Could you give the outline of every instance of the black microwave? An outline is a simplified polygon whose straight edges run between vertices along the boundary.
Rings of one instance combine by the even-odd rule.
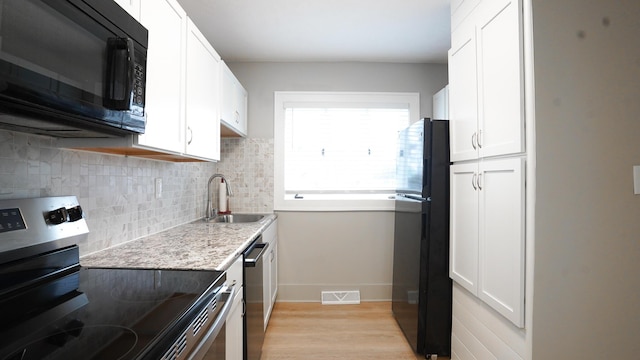
[[[0,0],[0,128],[10,130],[50,135],[56,137],[112,137],[135,133],[144,133],[145,125],[146,62],[148,38],[148,31],[124,10],[112,0]]]

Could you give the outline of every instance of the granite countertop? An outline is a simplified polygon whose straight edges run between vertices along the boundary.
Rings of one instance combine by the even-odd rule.
[[[264,214],[265,218],[258,222],[250,223],[213,223],[200,220],[172,228],[159,233],[141,238],[81,257],[80,262],[82,266],[89,267],[164,269],[226,270],[233,262],[276,218],[276,214]]]

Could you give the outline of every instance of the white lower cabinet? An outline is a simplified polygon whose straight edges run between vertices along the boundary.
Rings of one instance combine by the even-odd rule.
[[[525,223],[525,186],[524,159],[517,157],[451,165],[451,225],[450,276],[455,281],[519,327],[524,327]]]
[[[235,294],[233,299],[228,299],[232,302],[232,307],[226,321],[225,358],[228,360],[243,360],[243,323],[244,312],[243,295],[243,264],[244,260],[241,255],[230,267],[227,271],[227,286],[235,284]]]
[[[266,330],[269,320],[277,295],[278,280],[277,273],[277,248],[278,244],[277,233],[277,219],[262,233],[263,242],[269,243],[265,261],[263,263],[263,282],[264,322],[265,331]]]

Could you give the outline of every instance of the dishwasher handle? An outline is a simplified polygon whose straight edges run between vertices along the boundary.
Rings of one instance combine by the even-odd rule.
[[[255,267],[257,263],[261,260],[262,257],[266,252],[267,247],[268,249],[269,243],[256,243],[252,248],[245,256],[244,263],[245,267]]]

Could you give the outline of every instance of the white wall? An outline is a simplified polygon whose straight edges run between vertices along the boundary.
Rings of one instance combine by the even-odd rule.
[[[532,359],[597,359],[612,356],[619,359],[638,359],[640,350],[640,195],[633,195],[632,166],[640,164],[640,29],[640,2],[636,0],[611,1],[607,0],[533,0],[536,102],[537,167],[536,171],[535,274],[533,301]]]
[[[310,212],[279,212],[279,290],[278,301],[320,301],[320,291],[325,290],[361,290],[362,301],[389,300],[391,296],[392,259],[394,222],[392,212],[344,212],[332,213]],[[447,84],[447,65],[366,63],[230,63],[229,66],[249,93],[249,113],[248,136],[253,139],[273,139],[274,91],[340,91],[421,92],[421,115],[428,116],[432,113],[432,95]],[[232,172],[235,165],[223,159],[219,165],[221,169]],[[237,178],[236,183],[250,183],[250,179]],[[264,182],[265,186],[273,186],[272,178]],[[273,161],[273,154],[264,158],[264,161]],[[252,142],[240,140],[247,148]],[[243,173],[237,172],[237,177],[244,177]]]
[[[392,275],[394,216],[393,212],[354,212],[350,213],[332,212],[278,212],[279,234],[279,290],[278,301],[304,301],[319,302],[322,290],[360,290],[362,300],[390,300]]]
[[[362,63],[356,62],[332,63],[251,63],[237,62],[228,65],[249,93],[249,121],[248,136],[254,138],[273,138],[273,91],[344,91],[419,92],[421,96],[421,116],[432,116],[432,96],[448,83],[447,66],[439,64]]]

